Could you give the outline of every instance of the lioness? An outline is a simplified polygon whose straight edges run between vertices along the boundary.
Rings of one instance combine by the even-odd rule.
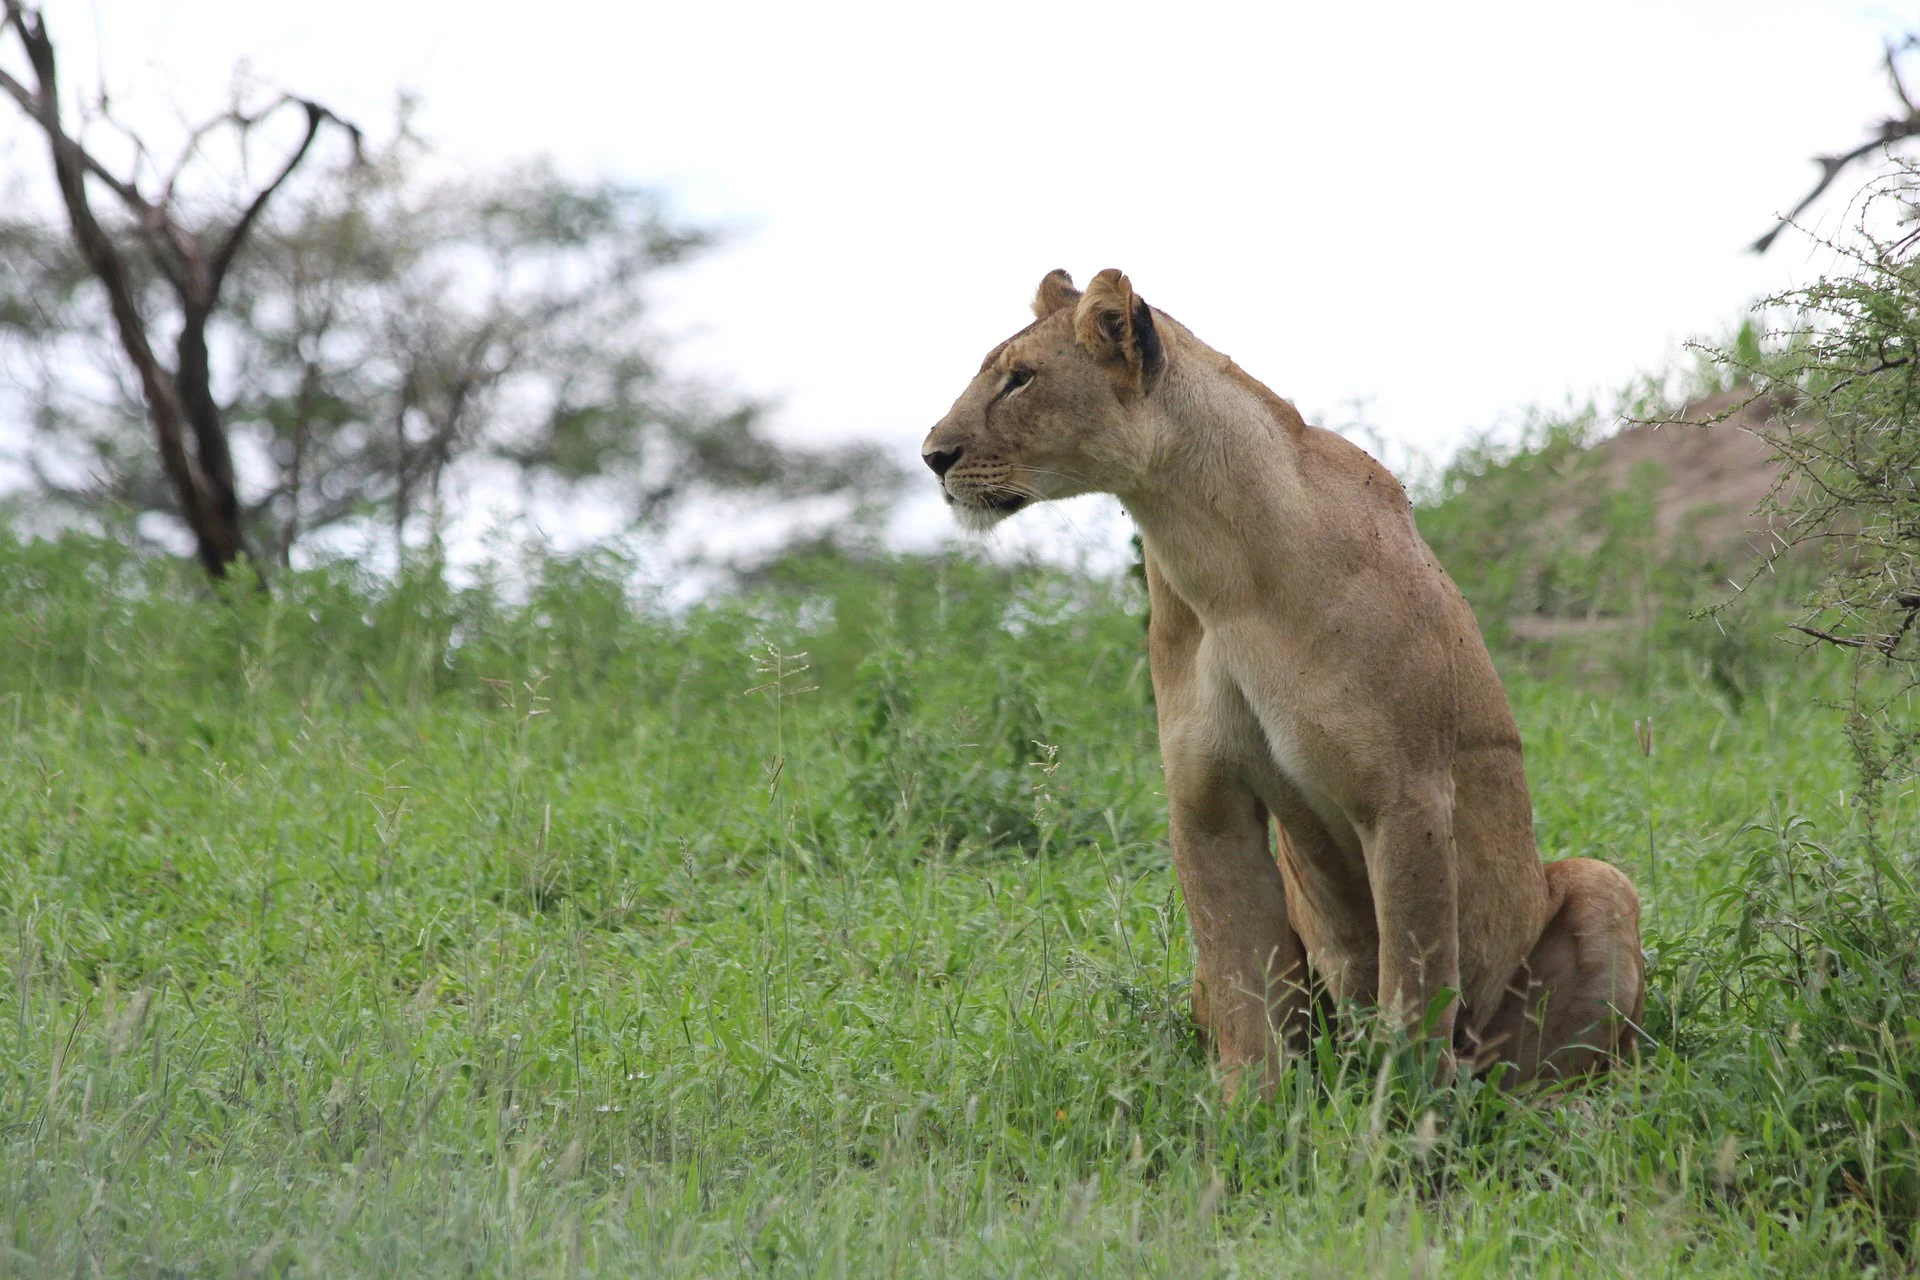
[[[1339,435],[1306,425],[1295,408],[1136,294],[1120,271],[1101,271],[1082,294],[1062,270],[1045,276],[1033,304],[1037,320],[991,350],[971,383],[924,441],[923,455],[962,524],[983,531],[1032,502],[1098,491],[1118,495],[1142,531],[1151,608],[1149,643],[1174,858],[1198,951],[1193,1011],[1217,1048],[1231,1094],[1251,1069],[1264,1090],[1275,1084],[1284,1042],[1304,1035],[1314,977],[1334,999],[1379,1002],[1416,1029],[1444,992],[1431,1032],[1480,1071],[1506,1061],[1506,1081],[1574,1075],[1606,1066],[1643,1011],[1644,982],[1637,893],[1622,872],[1598,860],[1540,861],[1517,727],[1470,608],[1418,533],[1405,491],[1377,461]],[[1269,813],[1281,828],[1277,859],[1268,837]]]

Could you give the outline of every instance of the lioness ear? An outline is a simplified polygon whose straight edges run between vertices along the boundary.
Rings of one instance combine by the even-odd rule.
[[[1054,269],[1043,277],[1032,303],[1032,309],[1037,318],[1043,319],[1077,302],[1082,294],[1074,287],[1071,277],[1064,269]]]
[[[1115,268],[1098,272],[1079,300],[1075,314],[1075,333],[1081,345],[1100,360],[1125,364],[1137,389],[1144,391],[1166,365],[1166,345],[1147,303],[1134,294],[1129,279]]]

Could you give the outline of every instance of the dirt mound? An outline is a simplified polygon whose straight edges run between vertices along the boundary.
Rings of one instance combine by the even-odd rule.
[[[1772,399],[1752,400],[1751,391],[1737,390],[1687,404],[1669,423],[1633,425],[1591,449],[1592,469],[1612,487],[1636,486],[1646,464],[1657,464],[1662,477],[1655,500],[1655,533],[1660,546],[1674,552],[1737,563],[1759,554],[1770,543],[1773,520],[1754,511],[1778,481],[1780,469],[1771,447],[1757,433],[1779,409]]]
[[[1532,476],[1532,495],[1508,504],[1516,528],[1501,535],[1505,557],[1498,572],[1482,574],[1482,590],[1490,600],[1503,593],[1512,634],[1529,640],[1554,640],[1643,626],[1656,599],[1689,600],[1706,588],[1724,594],[1727,582],[1744,582],[1766,552],[1779,550],[1778,517],[1755,511],[1775,490],[1782,467],[1761,431],[1783,424],[1781,402],[1740,390],[1692,401],[1666,420],[1636,424]]]

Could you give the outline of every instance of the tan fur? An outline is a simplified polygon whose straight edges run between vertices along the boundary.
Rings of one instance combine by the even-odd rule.
[[[1077,302],[1081,294],[1074,286],[1068,273],[1060,269],[1055,269],[1043,277],[1032,304],[1033,314],[1039,319],[1044,319],[1056,312]]]
[[[1147,354],[1142,345],[1143,335],[1137,329],[1137,299],[1127,277],[1116,269],[1106,269],[1095,275],[1074,307],[1074,332],[1082,347],[1122,376],[1121,383],[1127,390],[1144,391],[1149,375],[1146,365]]]
[[[1271,1087],[1288,1040],[1303,1031],[1312,982],[1337,999],[1382,1003],[1413,1027],[1444,991],[1431,1032],[1485,1067],[1504,1060],[1509,1080],[1570,1075],[1605,1066],[1628,1037],[1644,1001],[1637,896],[1620,871],[1582,858],[1542,866],[1535,844],[1518,732],[1470,609],[1418,534],[1404,490],[1373,458],[1335,434],[1305,425],[1293,407],[1161,312],[1140,305],[1126,276],[1106,270],[1075,300],[1063,272],[1042,280],[1034,324],[996,348],[923,447],[961,521],[985,529],[1029,502],[1100,490],[1118,495],[1143,531],[1152,614],[1149,640],[1174,855],[1197,946],[1194,1015],[1208,1029],[1234,1089],[1246,1070]]]
[[[1094,277],[1076,304],[1074,319],[1076,337],[1089,351],[1099,353],[1109,347],[1118,349],[1125,340],[1127,319],[1133,307],[1134,296],[1129,279],[1117,269],[1106,269]]]

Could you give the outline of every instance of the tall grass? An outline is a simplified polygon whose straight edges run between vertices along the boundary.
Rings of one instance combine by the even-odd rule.
[[[669,617],[632,598],[618,560],[532,558],[514,570],[525,591],[451,587],[430,565],[383,585],[334,568],[216,602],[175,569],[76,541],[0,546],[0,910],[0,1272],[22,1274],[1234,1275],[1799,1274],[1911,1270],[1920,1118],[1910,847],[1869,861],[1851,824],[1844,739],[1818,699],[1842,694],[1846,673],[1816,659],[1759,660],[1734,698],[1701,652],[1662,647],[1631,681],[1510,671],[1546,853],[1612,858],[1644,881],[1646,769],[1659,780],[1660,880],[1647,914],[1653,988],[1639,1058],[1606,1084],[1549,1096],[1430,1085],[1360,1026],[1327,1028],[1272,1101],[1226,1107],[1183,1009],[1191,956],[1169,859],[1133,588],[955,559],[788,562],[751,594]],[[1661,728],[1645,758],[1633,722],[1651,712]],[[1912,797],[1897,796],[1891,828],[1912,829]]]

